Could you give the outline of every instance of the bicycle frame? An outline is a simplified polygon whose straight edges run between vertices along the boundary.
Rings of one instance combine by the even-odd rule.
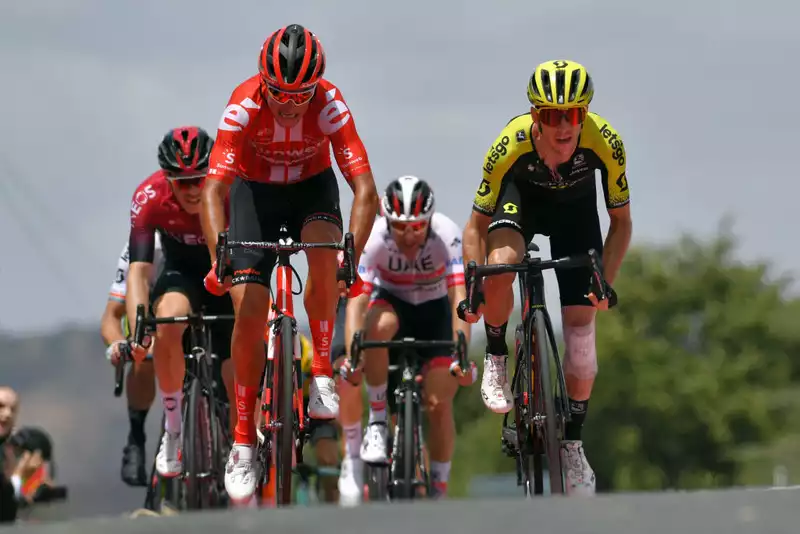
[[[571,417],[566,394],[567,389],[561,366],[551,320],[545,304],[543,271],[547,269],[570,268],[588,266],[592,268],[591,290],[601,302],[610,296],[609,306],[614,306],[615,300],[613,289],[607,294],[599,256],[593,248],[587,254],[548,260],[532,256],[539,248],[531,242],[523,259],[519,264],[505,264],[477,266],[473,260],[467,266],[466,273],[468,310],[472,313],[477,309],[482,296],[481,285],[482,277],[508,273],[519,273],[522,322],[515,334],[515,369],[512,380],[515,424],[513,430],[508,424],[509,413],[504,414],[502,438],[504,450],[512,452],[516,460],[518,485],[524,485],[526,495],[530,495],[530,474],[527,462],[529,451],[533,454],[534,484],[533,493],[542,494],[541,458],[544,448],[550,461],[551,481],[562,475],[553,473],[554,464],[561,466],[555,446],[559,414],[564,425]],[[559,396],[552,391],[549,359],[546,348],[549,343],[556,364]],[[525,391],[518,391],[519,383],[524,379],[526,383]],[[559,411],[551,402],[560,404]],[[544,324],[538,324],[537,315]],[[533,356],[543,354],[542,358]]]
[[[274,506],[291,504],[291,487],[287,489],[285,480],[278,487],[277,465],[283,454],[292,454],[292,465],[302,464],[302,450],[306,428],[302,391],[300,387],[301,367],[297,325],[293,305],[293,269],[290,262],[290,257],[300,251],[316,248],[324,248],[344,251],[344,271],[337,274],[337,278],[345,280],[348,287],[355,281],[354,240],[352,233],[344,235],[344,244],[334,243],[303,243],[292,240],[285,224],[280,227],[278,242],[242,242],[228,241],[226,231],[218,234],[217,251],[217,280],[221,283],[225,276],[228,251],[237,248],[265,249],[277,252],[276,289],[264,333],[264,340],[267,348],[265,373],[262,394],[260,429],[264,444],[260,451],[260,459],[262,466],[261,505]],[[284,417],[287,413],[282,401],[284,388],[288,386],[281,381],[291,375],[291,417]],[[286,343],[291,343],[293,357],[288,361],[284,356]],[[288,428],[293,436],[291,442],[285,439],[283,431]],[[287,330],[291,336],[291,340],[283,339]],[[283,328],[287,320],[291,329]],[[273,403],[273,392],[279,401]],[[292,366],[291,373],[284,366]],[[284,450],[291,443],[291,451]]]
[[[463,332],[458,332],[456,341],[417,340],[409,337],[397,340],[377,341],[364,341],[364,330],[354,333],[350,354],[350,368],[354,370],[359,363],[361,351],[374,348],[401,349],[400,364],[388,367],[390,372],[402,369],[402,376],[395,393],[398,407],[397,422],[394,431],[392,450],[390,456],[390,471],[389,484],[391,497],[413,499],[419,486],[423,486],[429,496],[430,489],[429,478],[423,457],[424,438],[421,412],[422,390],[421,382],[418,378],[420,370],[418,349],[431,348],[446,350],[454,353],[454,361],[450,371],[454,376],[462,369],[467,369],[467,342]],[[412,406],[409,414],[404,408],[410,395]],[[400,463],[405,473],[398,473]],[[413,440],[411,446],[407,442],[408,438]],[[405,457],[410,450],[412,458]],[[409,431],[414,435],[409,438]],[[397,461],[402,455],[402,462]],[[406,421],[410,415],[411,421]]]
[[[225,464],[220,459],[221,450],[215,450],[222,443],[228,443],[230,435],[227,409],[223,409],[217,401],[215,389],[216,384],[210,361],[215,356],[208,351],[212,349],[210,332],[205,325],[219,321],[234,321],[234,315],[206,315],[200,312],[193,312],[185,316],[163,317],[145,317],[145,306],[140,304],[137,308],[135,340],[139,345],[148,334],[160,324],[187,324],[189,328],[189,351],[185,355],[187,366],[182,387],[185,401],[182,407],[182,420],[186,422],[191,404],[197,401],[189,395],[195,380],[199,386],[198,393],[208,400],[208,420],[201,424],[207,425],[210,468],[210,472],[190,472],[185,465],[182,479],[187,480],[187,474],[193,492],[199,491],[198,481],[209,479],[214,481],[218,498],[222,487],[221,476]],[[195,496],[198,502],[191,505],[203,507],[199,492]],[[145,508],[152,497],[148,491]],[[124,356],[126,360],[131,356],[128,349]],[[191,431],[187,430],[190,439],[194,438]],[[222,440],[217,433],[222,432]],[[191,455],[197,454],[196,449]],[[188,450],[183,453],[188,456]],[[215,428],[214,418],[217,424]],[[149,489],[153,489],[151,483]]]

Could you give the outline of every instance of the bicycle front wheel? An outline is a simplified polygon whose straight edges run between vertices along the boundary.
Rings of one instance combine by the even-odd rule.
[[[558,430],[563,427],[558,420],[561,416],[553,390],[553,382],[551,370],[551,360],[548,334],[543,310],[535,309],[533,318],[535,329],[534,347],[535,353],[534,365],[537,370],[534,379],[540,386],[536,401],[537,412],[544,417],[544,424],[542,429],[544,433],[543,442],[546,451],[551,494],[564,494],[564,488],[560,452],[561,437]]]
[[[186,426],[184,434],[184,447],[186,482],[186,508],[190,510],[205,508],[210,505],[205,483],[211,468],[211,459],[208,454],[211,441],[208,404],[198,379],[192,379],[188,392],[186,416]]]
[[[285,316],[281,318],[280,328],[281,358],[279,363],[280,377],[277,386],[276,400],[280,403],[277,412],[281,421],[276,431],[277,443],[276,459],[277,491],[278,505],[290,505],[292,500],[293,457],[294,449],[294,411],[293,406],[294,394],[293,383],[294,354],[293,329],[290,317]]]

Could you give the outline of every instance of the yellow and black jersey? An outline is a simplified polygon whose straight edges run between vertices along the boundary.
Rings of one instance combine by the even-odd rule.
[[[482,181],[475,195],[473,209],[490,217],[494,214],[503,181],[507,179],[522,179],[541,187],[543,197],[555,201],[567,200],[595,193],[595,171],[599,170],[601,174],[606,206],[610,209],[621,207],[629,203],[629,191],[626,176],[626,154],[622,138],[605,119],[594,113],[588,113],[581,132],[577,148],[570,160],[558,166],[555,172],[547,167],[536,151],[532,137],[533,120],[530,113],[514,117],[504,128],[487,152],[484,160]]]

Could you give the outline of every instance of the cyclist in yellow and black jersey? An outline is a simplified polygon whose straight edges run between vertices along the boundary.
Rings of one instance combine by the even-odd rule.
[[[522,260],[528,242],[537,234],[549,236],[552,257],[583,253],[593,248],[602,253],[606,282],[613,284],[629,245],[632,232],[626,164],[626,154],[622,138],[604,118],[587,110],[594,94],[593,81],[583,66],[573,61],[557,60],[543,63],[536,67],[528,83],[529,112],[508,122],[487,152],[483,166],[483,178],[475,195],[472,214],[464,230],[463,243],[464,264],[474,260],[478,264],[516,263]],[[568,494],[594,494],[595,477],[583,450],[581,432],[597,368],[595,341],[595,309],[607,309],[608,301],[599,302],[589,293],[591,269],[557,270],[566,349],[563,364],[572,419],[567,425],[561,453]],[[483,305],[475,315],[466,313],[466,302],[461,303],[459,312],[468,322],[476,322],[483,315],[487,339],[486,356],[481,391],[486,407],[497,413],[507,413],[514,407],[506,370],[507,355],[506,328],[513,306],[513,274],[485,278]],[[604,198],[610,221],[610,229],[604,244],[599,221],[595,172],[600,170]]]

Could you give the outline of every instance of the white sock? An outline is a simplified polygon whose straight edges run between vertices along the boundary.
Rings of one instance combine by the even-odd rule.
[[[385,383],[378,386],[372,386],[367,383],[367,390],[370,408],[369,411],[369,424],[386,421],[386,402],[387,384]]]
[[[362,442],[362,423],[359,421],[354,424],[345,426],[342,426],[346,442],[345,443],[345,452],[348,457],[352,458],[356,458],[360,457],[360,450]]]
[[[182,389],[174,393],[167,393],[161,392],[165,416],[165,430],[173,435],[180,434],[182,429]]]
[[[435,482],[447,484],[449,480],[449,476],[451,467],[451,462],[437,462],[431,461],[430,463],[431,475],[432,481]]]

